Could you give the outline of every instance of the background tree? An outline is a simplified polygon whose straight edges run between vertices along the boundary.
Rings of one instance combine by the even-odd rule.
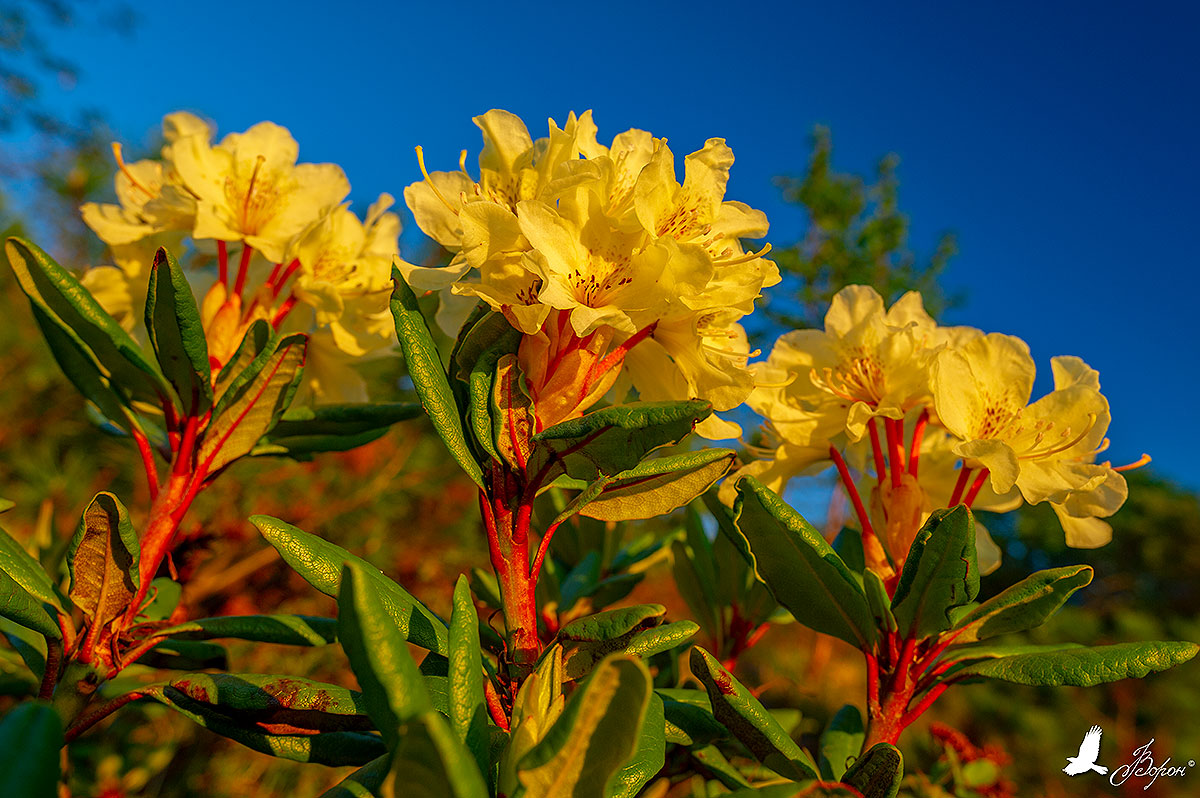
[[[935,318],[947,307],[962,300],[946,296],[937,280],[958,250],[952,233],[943,234],[929,258],[920,258],[908,248],[909,220],[898,206],[898,156],[890,154],[880,159],[872,179],[835,171],[832,165],[832,138],[828,127],[816,126],[812,135],[813,149],[804,177],[781,176],[776,179],[785,200],[804,211],[809,228],[801,241],[772,251],[782,275],[782,283],[759,301],[763,312],[768,319],[784,329],[817,326],[834,294],[848,284],[872,285],[889,304],[908,290],[920,290],[925,297],[925,306]]]

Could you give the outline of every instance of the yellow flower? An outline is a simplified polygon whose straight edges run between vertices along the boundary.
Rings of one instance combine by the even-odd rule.
[[[192,237],[228,242],[243,241],[273,262],[280,262],[289,241],[346,197],[350,186],[341,168],[333,164],[297,164],[298,145],[285,128],[265,121],[240,134],[229,134],[215,147],[204,134],[187,135],[172,144],[171,159],[184,187],[198,200]]]
[[[394,337],[394,325],[388,312],[388,300],[391,291],[390,264],[399,253],[400,217],[388,211],[395,200],[385,193],[368,210],[365,221],[361,221],[346,206],[339,206],[321,219],[291,245],[286,260],[296,259],[300,264],[293,290],[299,301],[312,307],[316,326],[329,328],[336,347],[353,356],[360,356],[390,343]]]
[[[1107,401],[1088,380],[1071,381],[1030,405],[1035,368],[1026,343],[1017,338],[995,333],[974,339],[961,348],[944,350],[938,356],[933,369],[934,400],[940,422],[962,441],[954,449],[968,467],[988,468],[992,487],[999,494],[1007,493],[1015,484],[1029,503],[1058,499],[1073,491],[1084,490],[1096,477],[1094,465],[1081,461],[1092,456],[1102,443],[1110,419]]]
[[[121,146],[115,142],[112,148],[119,168],[114,180],[118,204],[85,203],[80,209],[85,223],[106,243],[112,246],[127,245],[162,232],[191,230],[196,209],[194,197],[181,187],[169,157],[174,143],[183,137],[207,133],[208,126],[199,118],[185,112],[176,112],[163,119],[163,135],[166,143],[163,149],[164,160],[143,160],[128,164],[123,159]]]

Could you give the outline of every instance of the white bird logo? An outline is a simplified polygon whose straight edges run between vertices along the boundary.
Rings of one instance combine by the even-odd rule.
[[[1067,758],[1068,765],[1063,768],[1063,772],[1072,776],[1086,772],[1090,770],[1095,771],[1103,775],[1108,773],[1108,768],[1095,764],[1099,754],[1100,742],[1103,731],[1099,726],[1092,726],[1085,736],[1076,756]]]

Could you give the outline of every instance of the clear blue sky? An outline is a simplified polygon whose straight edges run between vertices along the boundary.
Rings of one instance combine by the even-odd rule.
[[[337,161],[348,173],[360,211],[380,190],[397,194],[419,176],[411,148],[424,144],[430,168],[452,168],[462,147],[477,155],[480,138],[469,118],[495,106],[514,111],[539,135],[547,117],[592,108],[603,138],[635,125],[668,138],[677,152],[692,151],[713,135],[727,138],[738,159],[728,195],[767,211],[777,244],[796,239],[802,219],[781,203],[770,177],[803,169],[813,124],[832,127],[837,167],[865,173],[888,151],[901,155],[901,205],[913,217],[913,248],[927,254],[943,229],[957,232],[961,251],[947,277],[948,288],[968,291],[968,305],[945,319],[1026,338],[1046,376],[1051,355],[1078,354],[1098,369],[1114,414],[1111,457],[1124,463],[1149,450],[1159,472],[1200,488],[1199,436],[1189,401],[1200,393],[1197,230],[1200,7],[1188,4],[1076,3],[937,4],[735,3],[454,4],[206,3],[167,1],[140,5],[140,24],[130,38],[84,30],[69,32],[55,43],[81,67],[81,84],[56,102],[102,108],[128,143],[140,142],[166,112],[184,107],[216,120],[223,134],[268,118],[289,127],[300,142],[302,161]]]

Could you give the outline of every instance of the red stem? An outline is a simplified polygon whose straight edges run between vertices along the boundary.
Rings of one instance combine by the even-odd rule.
[[[882,447],[880,441],[876,420],[873,416],[868,425],[874,458],[877,480],[877,484],[882,485],[887,470]]]
[[[884,424],[889,453],[889,469],[893,488],[899,488],[901,484],[901,475],[904,468],[902,442],[903,429],[901,421],[884,418]]]
[[[54,689],[58,682],[59,670],[62,661],[64,644],[59,641],[47,640],[47,653],[43,678],[38,695],[39,699],[48,700],[52,698]]]
[[[67,744],[98,722],[130,702],[144,696],[144,693],[135,691],[118,697],[94,707],[78,716],[66,731],[64,739]]]
[[[293,259],[277,282],[272,285],[273,297],[277,298],[288,281],[300,267],[300,263],[298,259]]]
[[[904,714],[901,718],[899,723],[901,731],[914,722],[925,712],[948,687],[949,682],[939,684],[929,691],[916,706]]]
[[[530,571],[530,577],[535,588],[539,578],[541,568],[554,534],[561,522],[557,522],[548,527],[543,534]]]
[[[272,319],[271,324],[273,328],[277,329],[287,317],[297,303],[298,299],[296,295],[292,292],[280,307]]]
[[[979,472],[965,498],[964,504],[969,508],[981,490],[989,475],[989,469],[983,468]]]
[[[908,473],[915,478],[918,476],[919,455],[925,430],[929,420],[929,416],[928,409],[924,409],[915,424],[909,457]]]
[[[964,490],[967,484],[972,469],[963,465],[960,470],[955,486],[947,507],[953,508],[959,504]]]
[[[222,240],[217,241],[219,281],[222,285],[228,286],[228,264],[227,243]]]
[[[238,272],[234,289],[234,293],[241,299],[247,277],[250,260],[253,253],[253,248],[243,242]]]
[[[486,703],[490,714],[493,720],[503,731],[508,732],[510,729],[510,723],[503,706],[492,682],[485,674],[484,681],[484,688]]]
[[[147,478],[151,501],[157,497],[159,489],[157,470],[152,450],[146,435],[140,429],[133,427],[132,435],[136,443]]]
[[[852,480],[847,466],[842,456],[832,444],[829,451],[845,486],[862,526],[862,533],[864,537],[869,535],[873,537],[875,534],[862,500]]]

